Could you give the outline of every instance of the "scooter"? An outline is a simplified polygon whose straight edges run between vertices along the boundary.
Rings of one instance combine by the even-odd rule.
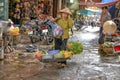
[[[84,24],[82,21],[74,21],[75,28],[78,30],[80,30]]]
[[[41,37],[40,38],[41,34],[41,30],[39,25],[38,24],[38,20],[34,20],[35,24],[34,25],[30,25],[31,29],[28,33],[29,37],[30,37],[31,43],[36,43],[34,42],[40,41]]]
[[[51,28],[48,26],[50,25],[44,24],[42,26],[41,24],[41,29],[42,33],[41,31],[41,36],[40,36],[42,41],[44,41],[49,45],[51,42],[52,44],[53,38],[53,37],[51,33]]]

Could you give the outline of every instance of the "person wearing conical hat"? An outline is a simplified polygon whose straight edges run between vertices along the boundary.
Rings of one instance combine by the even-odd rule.
[[[66,50],[66,46],[69,36],[69,29],[73,27],[73,22],[72,17],[71,19],[72,14],[68,8],[65,8],[61,10],[57,13],[60,14],[61,17],[55,20],[55,21],[58,25],[62,27],[63,31],[64,34],[60,37],[55,38],[55,49],[58,50]],[[66,65],[66,62],[62,62],[65,63]]]
[[[101,22],[100,33],[98,41],[99,45],[99,51],[101,51],[103,47],[104,41],[103,27],[104,22],[109,21],[107,20],[111,20],[111,16],[108,10],[108,8],[109,7],[105,6],[103,8],[102,6],[102,11],[100,21]]]

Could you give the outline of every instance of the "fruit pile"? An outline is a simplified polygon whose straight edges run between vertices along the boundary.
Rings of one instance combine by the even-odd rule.
[[[36,58],[41,61],[44,60],[53,60],[62,59],[66,59],[70,58],[73,54],[72,51],[62,51],[56,50],[52,50],[50,51],[46,51],[48,52],[42,51],[38,52],[35,54],[35,58]],[[52,52],[54,53],[51,53]]]

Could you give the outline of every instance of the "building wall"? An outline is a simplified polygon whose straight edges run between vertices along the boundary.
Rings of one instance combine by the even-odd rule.
[[[64,8],[65,6],[66,8],[66,0],[53,0],[53,16],[54,18],[58,16],[58,11]]]

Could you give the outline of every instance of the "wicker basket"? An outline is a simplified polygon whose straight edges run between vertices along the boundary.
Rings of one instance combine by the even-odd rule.
[[[113,49],[111,48],[104,47],[103,50],[106,54],[111,56],[115,54],[113,54]]]

